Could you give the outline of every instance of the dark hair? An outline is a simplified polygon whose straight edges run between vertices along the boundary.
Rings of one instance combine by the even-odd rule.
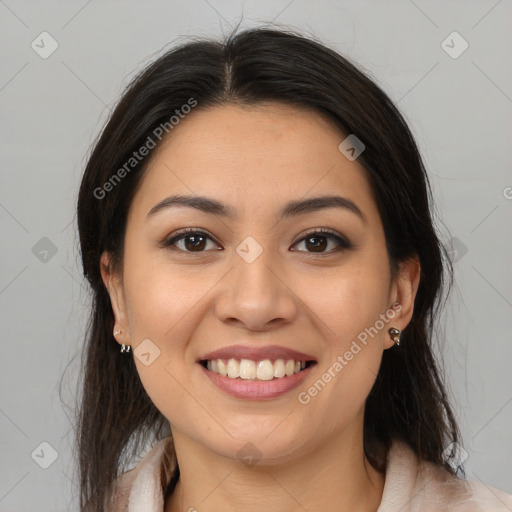
[[[77,437],[81,510],[87,502],[95,510],[104,510],[103,504],[120,472],[121,461],[133,458],[144,445],[170,435],[168,422],[151,401],[141,383],[132,357],[120,357],[118,345],[112,335],[114,320],[110,299],[100,274],[100,257],[104,250],[111,252],[113,270],[122,267],[124,237],[128,210],[150,157],[141,161],[116,181],[112,178],[156,130],[193,98],[197,103],[194,111],[225,104],[253,105],[268,102],[281,102],[300,108],[312,109],[330,119],[344,135],[355,134],[366,146],[358,161],[364,168],[374,194],[383,224],[392,274],[396,276],[398,262],[417,256],[422,267],[412,320],[403,332],[400,346],[384,352],[379,374],[365,404],[364,441],[366,455],[375,467],[381,467],[382,460],[376,452],[376,444],[388,448],[394,438],[406,442],[420,458],[453,469],[443,460],[442,452],[450,442],[458,442],[460,434],[431,345],[435,319],[442,305],[443,289],[450,288],[453,280],[452,265],[434,227],[432,192],[417,146],[404,119],[387,95],[370,79],[345,58],[311,38],[286,30],[262,28],[233,32],[222,42],[211,40],[194,40],[166,52],[135,77],[125,91],[91,152],[80,187],[77,210],[83,272],[92,287],[93,305],[84,353],[82,394],[78,416]],[[173,489],[179,475],[179,468],[167,490],[167,496]],[[107,182],[111,183],[108,193],[99,193]]]

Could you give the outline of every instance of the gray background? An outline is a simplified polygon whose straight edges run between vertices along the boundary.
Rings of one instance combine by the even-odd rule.
[[[446,336],[441,342],[448,380],[464,436],[467,477],[512,493],[512,392],[511,361],[512,295],[511,166],[512,58],[512,1],[332,1],[278,0],[250,1],[202,0],[155,2],[74,1],[62,2],[0,0],[0,38],[2,61],[0,72],[1,158],[0,218],[2,233],[0,272],[1,350],[0,369],[0,511],[76,511],[76,474],[73,467],[72,430],[73,406],[80,350],[89,299],[80,274],[74,219],[75,200],[88,149],[128,80],[166,47],[188,35],[218,35],[229,32],[243,16],[243,27],[273,20],[311,33],[362,65],[400,106],[422,150],[436,196],[441,238],[454,248],[456,286],[444,316]],[[56,51],[44,60],[30,45],[45,30],[59,43]],[[470,46],[456,59],[444,51],[459,52],[462,41],[446,37],[456,30]],[[46,470],[39,466],[51,462],[52,450],[41,442],[48,442],[59,456]],[[61,406],[58,382],[66,370],[61,393],[68,408]]]

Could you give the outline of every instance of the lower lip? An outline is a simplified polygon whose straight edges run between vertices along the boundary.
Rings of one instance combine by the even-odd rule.
[[[299,386],[309,374],[314,364],[294,375],[281,378],[275,378],[269,381],[236,379],[232,379],[213,372],[207,369],[199,363],[198,363],[203,371],[213,384],[226,393],[237,398],[252,400],[263,400],[276,398]]]

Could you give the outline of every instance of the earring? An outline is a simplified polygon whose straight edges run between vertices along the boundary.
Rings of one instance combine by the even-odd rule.
[[[389,334],[391,338],[398,347],[400,345],[400,341],[401,331],[398,329],[394,328],[390,328],[388,331]]]
[[[123,343],[120,350],[121,353],[128,352],[126,353],[130,352],[131,348],[131,346],[130,345],[126,345]],[[125,333],[120,329],[113,332],[114,336],[120,335]]]

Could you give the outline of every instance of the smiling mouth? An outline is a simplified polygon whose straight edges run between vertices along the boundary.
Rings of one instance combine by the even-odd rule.
[[[206,369],[216,374],[232,379],[244,380],[267,381],[280,379],[292,376],[316,364],[316,361],[303,361],[291,359],[277,359],[273,361],[268,359],[258,361],[247,359],[232,359],[222,359],[202,360],[198,362]]]

